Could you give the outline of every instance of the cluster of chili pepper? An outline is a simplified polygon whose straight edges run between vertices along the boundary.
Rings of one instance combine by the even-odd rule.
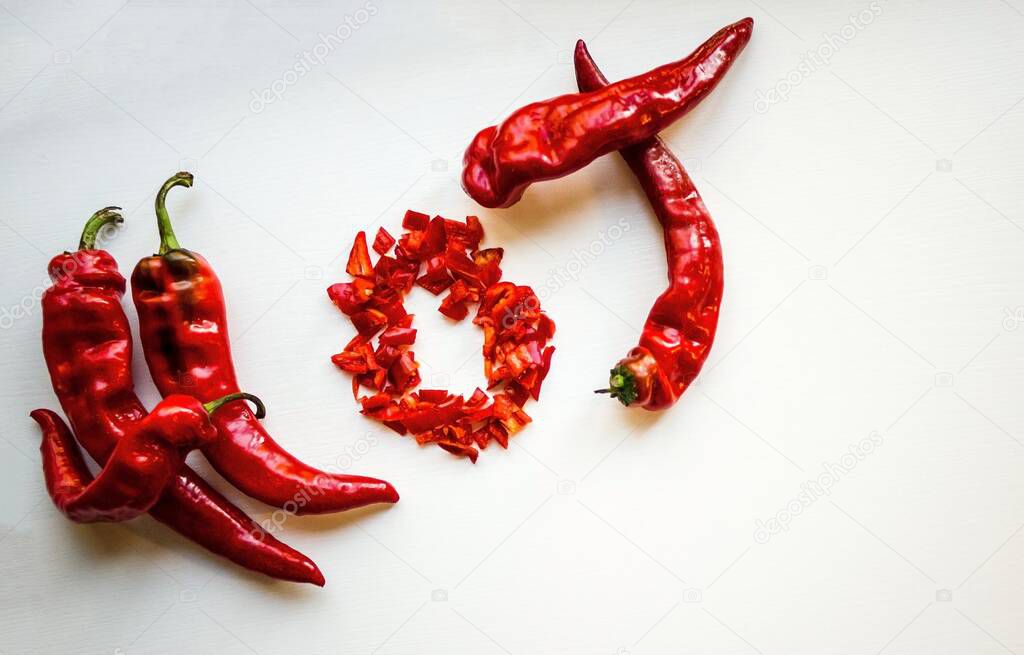
[[[697,376],[708,354],[715,335],[723,285],[723,266],[719,237],[707,209],[679,161],[657,137],[658,133],[693,108],[716,87],[752,36],[753,20],[748,17],[718,31],[688,57],[616,83],[608,83],[594,63],[581,40],[576,46],[575,63],[579,92],[523,106],[498,126],[491,126],[478,133],[465,152],[462,185],[469,195],[485,207],[508,207],[518,201],[529,184],[568,175],[601,156],[619,150],[640,182],[662,226],[668,262],[669,287],[658,298],[648,316],[638,345],[611,370],[609,389],[602,389],[623,403],[657,411],[673,404]]]
[[[396,502],[399,496],[388,483],[370,478],[327,474],[304,464],[277,445],[257,420],[265,416],[262,402],[238,389],[231,362],[223,298],[216,276],[203,258],[178,246],[165,207],[167,191],[177,185],[191,186],[192,175],[180,172],[164,184],[155,200],[162,245],[158,254],[140,261],[132,280],[146,360],[164,399],[148,414],[135,393],[131,365],[133,347],[130,326],[120,302],[127,286],[111,254],[95,247],[101,228],[123,220],[116,206],[100,210],[87,221],[77,251],[57,255],[47,267],[54,284],[43,294],[43,349],[53,388],[80,444],[103,469],[93,479],[67,425],[52,411],[41,409],[31,412],[43,431],[41,449],[47,489],[56,506],[73,521],[124,521],[146,512],[196,543],[244,567],[279,579],[323,585],[323,575],[310,559],[275,538],[205,482],[182,461],[188,451],[199,447],[226,479],[251,496],[298,513],[333,512],[377,502]],[[254,414],[244,401],[253,401],[258,409]]]
[[[381,422],[400,434],[412,434],[420,445],[432,443],[453,454],[468,457],[473,463],[492,439],[507,449],[509,437],[532,420],[522,409],[528,398],[538,399],[542,383],[550,367],[554,347],[545,345],[555,332],[555,324],[542,310],[532,288],[501,281],[502,248],[479,249],[484,231],[475,215],[461,222],[409,210],[403,220],[404,232],[397,241],[383,227],[378,230],[372,246],[379,256],[375,264],[371,261],[364,231],[357,234],[345,269],[354,279],[328,287],[328,297],[351,320],[358,333],[332,360],[340,369],[353,374],[353,395],[360,401],[362,414]],[[457,322],[469,314],[469,305],[479,303],[474,321],[484,332],[483,358],[489,389],[502,388],[492,396],[478,387],[468,399],[442,390],[412,390],[421,382],[412,346],[416,337],[412,316],[404,309],[403,298],[416,284],[435,295],[448,291],[438,310]],[[376,393],[359,398],[360,386]]]

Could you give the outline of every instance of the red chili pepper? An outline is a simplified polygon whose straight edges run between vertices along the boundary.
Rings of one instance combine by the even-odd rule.
[[[139,315],[140,335],[147,364],[158,390],[164,395],[187,394],[206,402],[239,391],[231,358],[224,300],[220,283],[208,262],[200,255],[178,246],[165,205],[166,194],[176,186],[192,186],[192,174],[181,172],[169,179],[157,194],[156,205],[161,242],[158,254],[141,260],[132,274],[132,296]],[[399,495],[389,483],[369,477],[329,474],[305,464],[278,445],[243,402],[230,403],[211,418],[220,437],[202,449],[207,458],[220,474],[245,494],[264,502],[300,514],[335,512],[380,502],[395,503]],[[354,275],[373,275],[364,235],[348,264]]]
[[[94,248],[97,234],[105,225],[123,220],[115,207],[99,211],[85,225],[78,252],[57,255],[47,267],[54,284],[42,297],[43,349],[54,391],[83,448],[98,464],[105,464],[118,444],[146,417],[146,411],[134,393],[132,375],[132,341],[129,323],[120,303],[126,285],[111,254]],[[280,579],[324,585],[323,575],[311,560],[273,537],[186,466],[182,467],[160,500],[150,510],[151,516],[212,552],[252,570]]]
[[[31,414],[43,430],[43,439],[40,447],[47,490],[58,509],[72,520],[78,522],[123,521],[134,518],[149,511],[176,477],[183,464],[187,452],[213,440],[217,434],[207,415],[226,402],[249,394],[241,394],[206,405],[189,396],[172,396],[165,399],[119,441],[98,475],[94,478],[85,464],[80,451],[69,428],[56,413],[46,409],[35,409]]]
[[[648,316],[638,345],[611,370],[609,393],[626,405],[637,404],[649,410],[660,410],[672,405],[695,379],[708,355],[715,335],[723,289],[723,267],[720,240],[713,222],[696,188],[679,161],[658,137],[622,149],[621,154],[642,186],[663,228],[668,264],[669,287],[656,300]],[[586,91],[600,88],[608,82],[591,58],[584,42],[579,40],[575,52],[575,67],[579,89]]]
[[[588,92],[569,94],[523,106],[499,125],[486,128],[477,134],[465,152],[462,184],[468,194],[485,208],[508,207],[516,203],[530,184],[564,176],[582,168],[598,157],[652,137],[690,110],[712,91],[750,39],[754,20],[746,18],[720,30],[686,58],[660,67],[643,74]]]

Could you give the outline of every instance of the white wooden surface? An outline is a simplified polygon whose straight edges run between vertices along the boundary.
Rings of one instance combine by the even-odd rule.
[[[540,2],[246,1],[111,2],[3,0],[0,10],[0,226],[3,363],[0,456],[0,652],[6,653],[807,653],[1024,653],[1024,475],[1024,201],[1020,195],[1024,138],[1022,0],[983,0],[977,3],[834,0]],[[76,526],[60,517],[44,494],[31,408],[56,405],[40,354],[38,302],[49,256],[73,246],[84,218],[101,205],[122,204],[127,226],[107,245],[127,271],[157,244],[151,206],[156,186],[179,167],[197,172],[195,189],[174,191],[170,204],[180,239],[213,260],[227,291],[239,376],[270,408],[267,424],[280,441],[311,462],[386,477],[404,496],[394,508],[285,521],[281,535],[319,562],[329,581],[325,590],[268,582],[210,556],[146,518],[126,525]],[[345,378],[327,360],[349,338],[351,328],[324,297],[356,230],[384,225],[393,231],[407,207],[456,217],[479,213],[491,244],[505,246],[507,278],[539,288],[559,330],[553,371],[531,425],[507,452],[489,449],[475,466],[389,434],[357,416]],[[748,14],[757,20],[753,40],[722,86],[665,136],[693,173],[723,236],[728,283],[718,339],[700,383],[660,417],[628,410],[590,392],[631,344],[663,280],[663,253],[652,214],[623,163],[608,156],[568,179],[533,187],[513,210],[482,211],[457,186],[461,150],[476,131],[523,103],[574,90],[570,48],[582,35],[610,78],[623,78],[684,55],[718,28]],[[445,327],[432,297],[414,294],[427,384],[468,391],[482,378],[473,326]],[[260,519],[272,514],[211,475],[213,482]],[[147,404],[157,397],[138,357],[138,385]],[[786,521],[777,535],[757,530],[772,518]],[[871,454],[849,455],[869,438]],[[826,496],[807,481],[832,484]]]

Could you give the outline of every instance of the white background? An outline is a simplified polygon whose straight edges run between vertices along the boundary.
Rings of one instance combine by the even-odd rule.
[[[0,305],[3,309],[2,423],[0,429],[0,652],[6,653],[741,653],[1024,653],[1024,475],[1024,203],[1020,195],[1024,138],[1022,0],[955,2],[629,1],[561,3],[509,0],[421,3],[297,0],[118,2],[4,0],[0,9]],[[31,408],[56,406],[40,353],[38,301],[49,257],[75,245],[83,221],[99,206],[121,204],[128,222],[108,247],[126,272],[158,243],[151,206],[158,184],[181,167],[197,172],[196,188],[173,190],[170,205],[181,242],[211,259],[224,282],[240,379],[270,407],[266,424],[279,441],[312,463],[385,477],[403,494],[395,507],[286,521],[280,536],[318,561],[328,580],[326,589],[270,582],[207,554],[148,518],[121,525],[77,526],[60,517],[44,493]],[[476,466],[387,432],[356,414],[347,378],[328,362],[353,330],[325,298],[357,229],[397,228],[406,207],[456,217],[479,213],[490,244],[506,247],[506,278],[538,288],[558,328],[554,366],[541,401],[527,406],[536,421],[505,450],[489,448]],[[591,394],[630,346],[664,280],[663,252],[654,216],[622,161],[610,155],[567,179],[535,186],[510,210],[482,211],[458,187],[461,152],[474,133],[524,103],[575,90],[570,50],[581,35],[608,76],[616,80],[684,56],[718,28],[747,14],[757,21],[751,43],[716,92],[664,135],[691,171],[723,236],[727,285],[718,338],[700,382],[672,409],[656,417]],[[429,293],[413,293],[426,383],[468,393],[482,378],[479,333],[468,323],[447,327]],[[882,444],[835,478],[830,496],[799,499],[802,487],[875,431]],[[252,102],[326,35],[339,32],[346,38],[268,104]],[[196,466],[258,519],[271,509],[237,495],[195,455]],[[754,530],[793,502],[786,530],[758,543]],[[137,383],[147,405],[157,399],[139,356]],[[611,241],[606,229],[621,219],[631,228]],[[754,104],[773,88],[787,99]],[[809,50],[830,56],[803,66]]]

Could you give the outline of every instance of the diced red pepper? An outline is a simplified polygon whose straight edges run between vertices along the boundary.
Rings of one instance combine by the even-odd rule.
[[[396,242],[393,236],[382,227],[380,227],[377,232],[372,246],[374,251],[381,255],[385,255]]]
[[[468,309],[466,300],[469,296],[467,285],[464,280],[459,279],[449,288],[449,293],[442,302],[438,311],[442,314],[454,320],[459,321],[465,318],[468,314]]]
[[[344,314],[350,315],[356,312],[370,300],[374,291],[374,282],[361,278],[357,278],[349,283],[337,283],[330,286],[327,291],[330,299]]]
[[[374,278],[374,273],[367,246],[365,231],[360,231],[355,238],[346,268],[346,272],[355,277]]]
[[[410,345],[414,343],[416,338],[417,330],[409,327],[402,327],[395,325],[385,330],[379,337],[379,343],[387,345]]]
[[[368,309],[355,313],[350,317],[359,334],[365,337],[371,337],[387,325],[388,320],[386,315],[380,311],[373,309]]]
[[[538,374],[535,382],[530,390],[531,395],[535,401],[539,399],[541,388],[543,382],[549,372],[555,346],[547,346],[543,352],[542,358],[542,363],[538,370]]]
[[[382,368],[390,368],[401,355],[400,347],[383,344],[382,343],[374,354],[377,364]]]
[[[445,261],[443,256],[436,256],[427,260],[426,265],[426,270],[423,276],[417,279],[416,284],[424,288],[433,294],[438,295],[453,284],[454,281],[445,266]]]
[[[473,260],[480,272],[480,277],[483,283],[484,287],[489,287],[495,284],[500,280],[502,273],[500,267],[500,263],[503,257],[503,248],[491,248],[489,249],[481,250],[474,253]]]
[[[455,455],[468,457],[472,463],[476,463],[479,453],[476,448],[460,444],[456,442],[444,441],[439,441],[435,443],[443,449]],[[504,447],[507,447],[507,438]]]
[[[402,227],[406,230],[425,230],[430,220],[429,215],[411,210],[407,210],[403,218]]]
[[[427,227],[425,237],[421,247],[420,255],[420,259],[426,259],[440,255],[444,253],[446,249],[446,236],[445,219],[438,216],[432,219]]]
[[[417,370],[419,365],[415,362],[413,354],[410,350],[402,353],[396,362],[389,368],[389,378],[399,392],[404,392],[419,383],[419,376]]]
[[[426,403],[439,404],[443,403],[452,397],[446,390],[432,389],[422,389],[417,392],[420,400]]]
[[[355,277],[352,282],[333,285],[327,290],[332,301],[350,317],[359,334],[331,361],[352,374],[353,394],[361,405],[363,414],[402,434],[411,433],[419,444],[436,443],[449,452],[475,460],[492,439],[507,449],[509,438],[532,420],[521,408],[530,397],[538,398],[541,385],[550,368],[554,347],[545,345],[554,333],[554,323],[541,310],[532,288],[500,281],[502,248],[478,249],[484,233],[478,219],[472,216],[461,222],[409,211],[403,219],[404,232],[397,241],[383,228],[378,230],[372,247],[380,256],[372,267],[364,233],[357,234],[346,270]],[[420,384],[419,366],[409,348],[416,340],[413,318],[404,308],[404,296],[415,283],[436,294],[449,290],[438,311],[457,321],[467,317],[470,303],[480,303],[473,322],[483,330],[484,371],[490,388],[502,386],[492,399],[478,387],[468,399],[439,389],[411,391]],[[360,400],[360,386],[377,392]],[[378,334],[376,350],[370,341]],[[386,255],[395,246],[395,256]]]

